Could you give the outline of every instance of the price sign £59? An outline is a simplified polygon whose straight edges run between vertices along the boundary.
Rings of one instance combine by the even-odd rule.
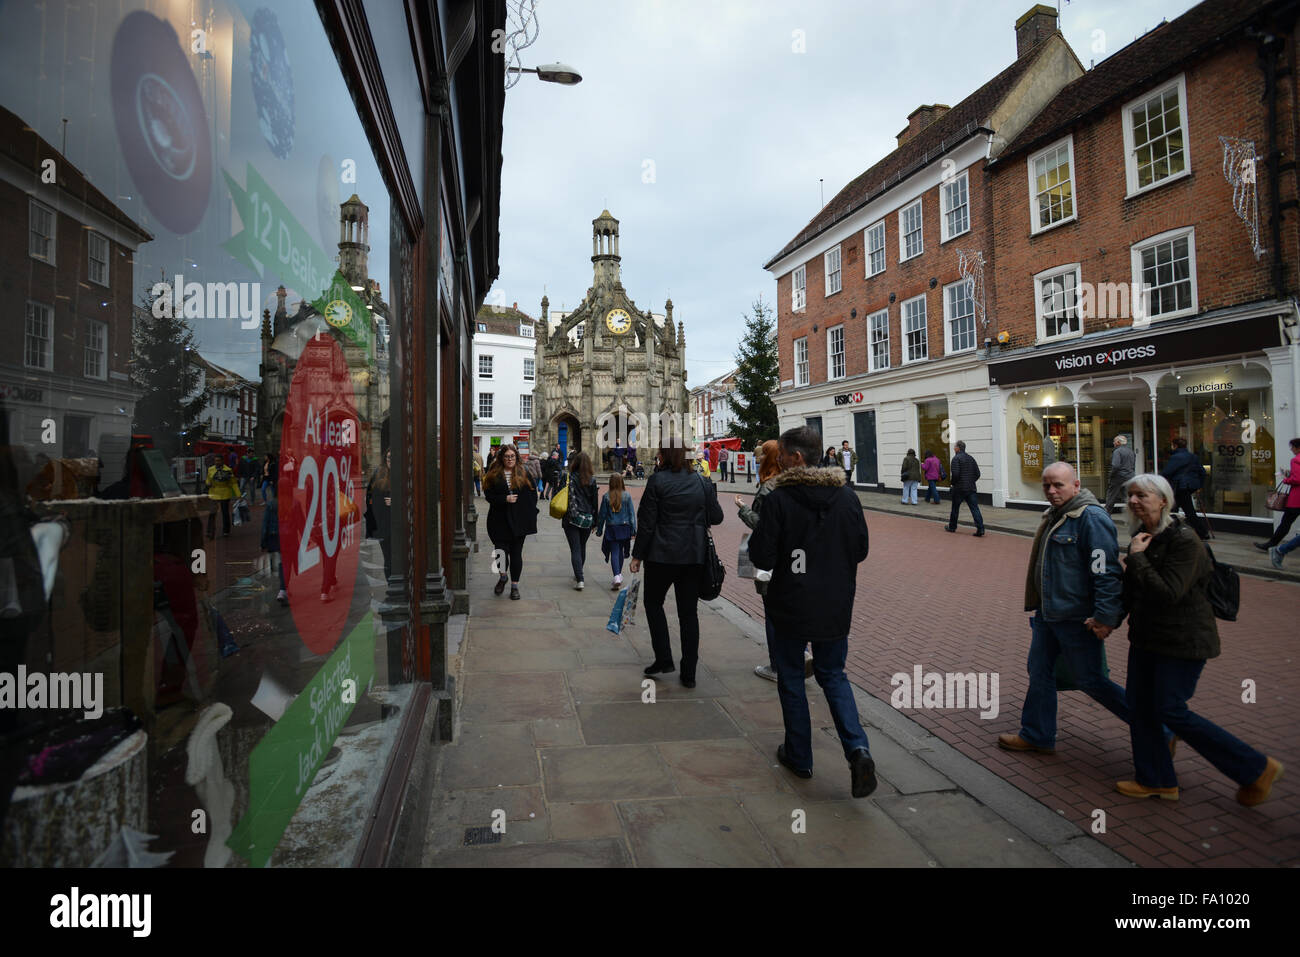
[[[360,552],[360,512],[357,503],[361,478],[359,421],[355,406],[351,378],[342,350],[333,336],[323,335],[308,341],[295,367],[281,433],[280,473],[277,485],[280,549],[288,581],[290,607],[302,641],[316,654],[329,653],[342,634],[351,602]]]

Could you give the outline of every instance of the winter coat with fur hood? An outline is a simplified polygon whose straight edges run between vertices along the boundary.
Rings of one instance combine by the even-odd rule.
[[[861,502],[845,484],[844,469],[799,467],[784,471],[773,479],[773,491],[767,496],[749,544],[749,556],[755,567],[772,570],[772,576],[764,601],[765,611],[778,637],[814,641],[832,641],[848,637],[856,588],[856,569],[868,555],[868,531]]]

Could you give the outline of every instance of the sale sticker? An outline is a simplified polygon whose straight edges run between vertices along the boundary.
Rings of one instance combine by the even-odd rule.
[[[315,654],[326,654],[334,648],[346,623],[358,569],[362,529],[357,501],[361,492],[360,427],[349,369],[340,345],[332,335],[320,335],[308,341],[295,367],[283,422],[278,487],[278,508],[281,554],[288,583],[289,605],[302,642]]]

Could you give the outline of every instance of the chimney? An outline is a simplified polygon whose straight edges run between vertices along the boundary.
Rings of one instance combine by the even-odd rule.
[[[933,104],[929,105],[921,105],[908,116],[908,126],[897,135],[898,146],[902,146],[905,142],[911,139],[925,128],[940,118],[949,111],[950,106],[942,104]]]
[[[1038,45],[1059,31],[1057,9],[1045,4],[1037,4],[1016,21],[1017,60],[1037,49]]]

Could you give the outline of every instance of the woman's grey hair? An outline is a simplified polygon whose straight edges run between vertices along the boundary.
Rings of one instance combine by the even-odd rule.
[[[1164,500],[1157,526],[1153,534],[1157,534],[1167,528],[1172,522],[1171,514],[1174,506],[1174,493],[1168,481],[1160,475],[1147,473],[1134,476],[1122,486],[1126,497],[1134,487],[1159,496]],[[1128,510],[1130,535],[1146,530],[1144,524],[1134,513],[1130,506]]]

